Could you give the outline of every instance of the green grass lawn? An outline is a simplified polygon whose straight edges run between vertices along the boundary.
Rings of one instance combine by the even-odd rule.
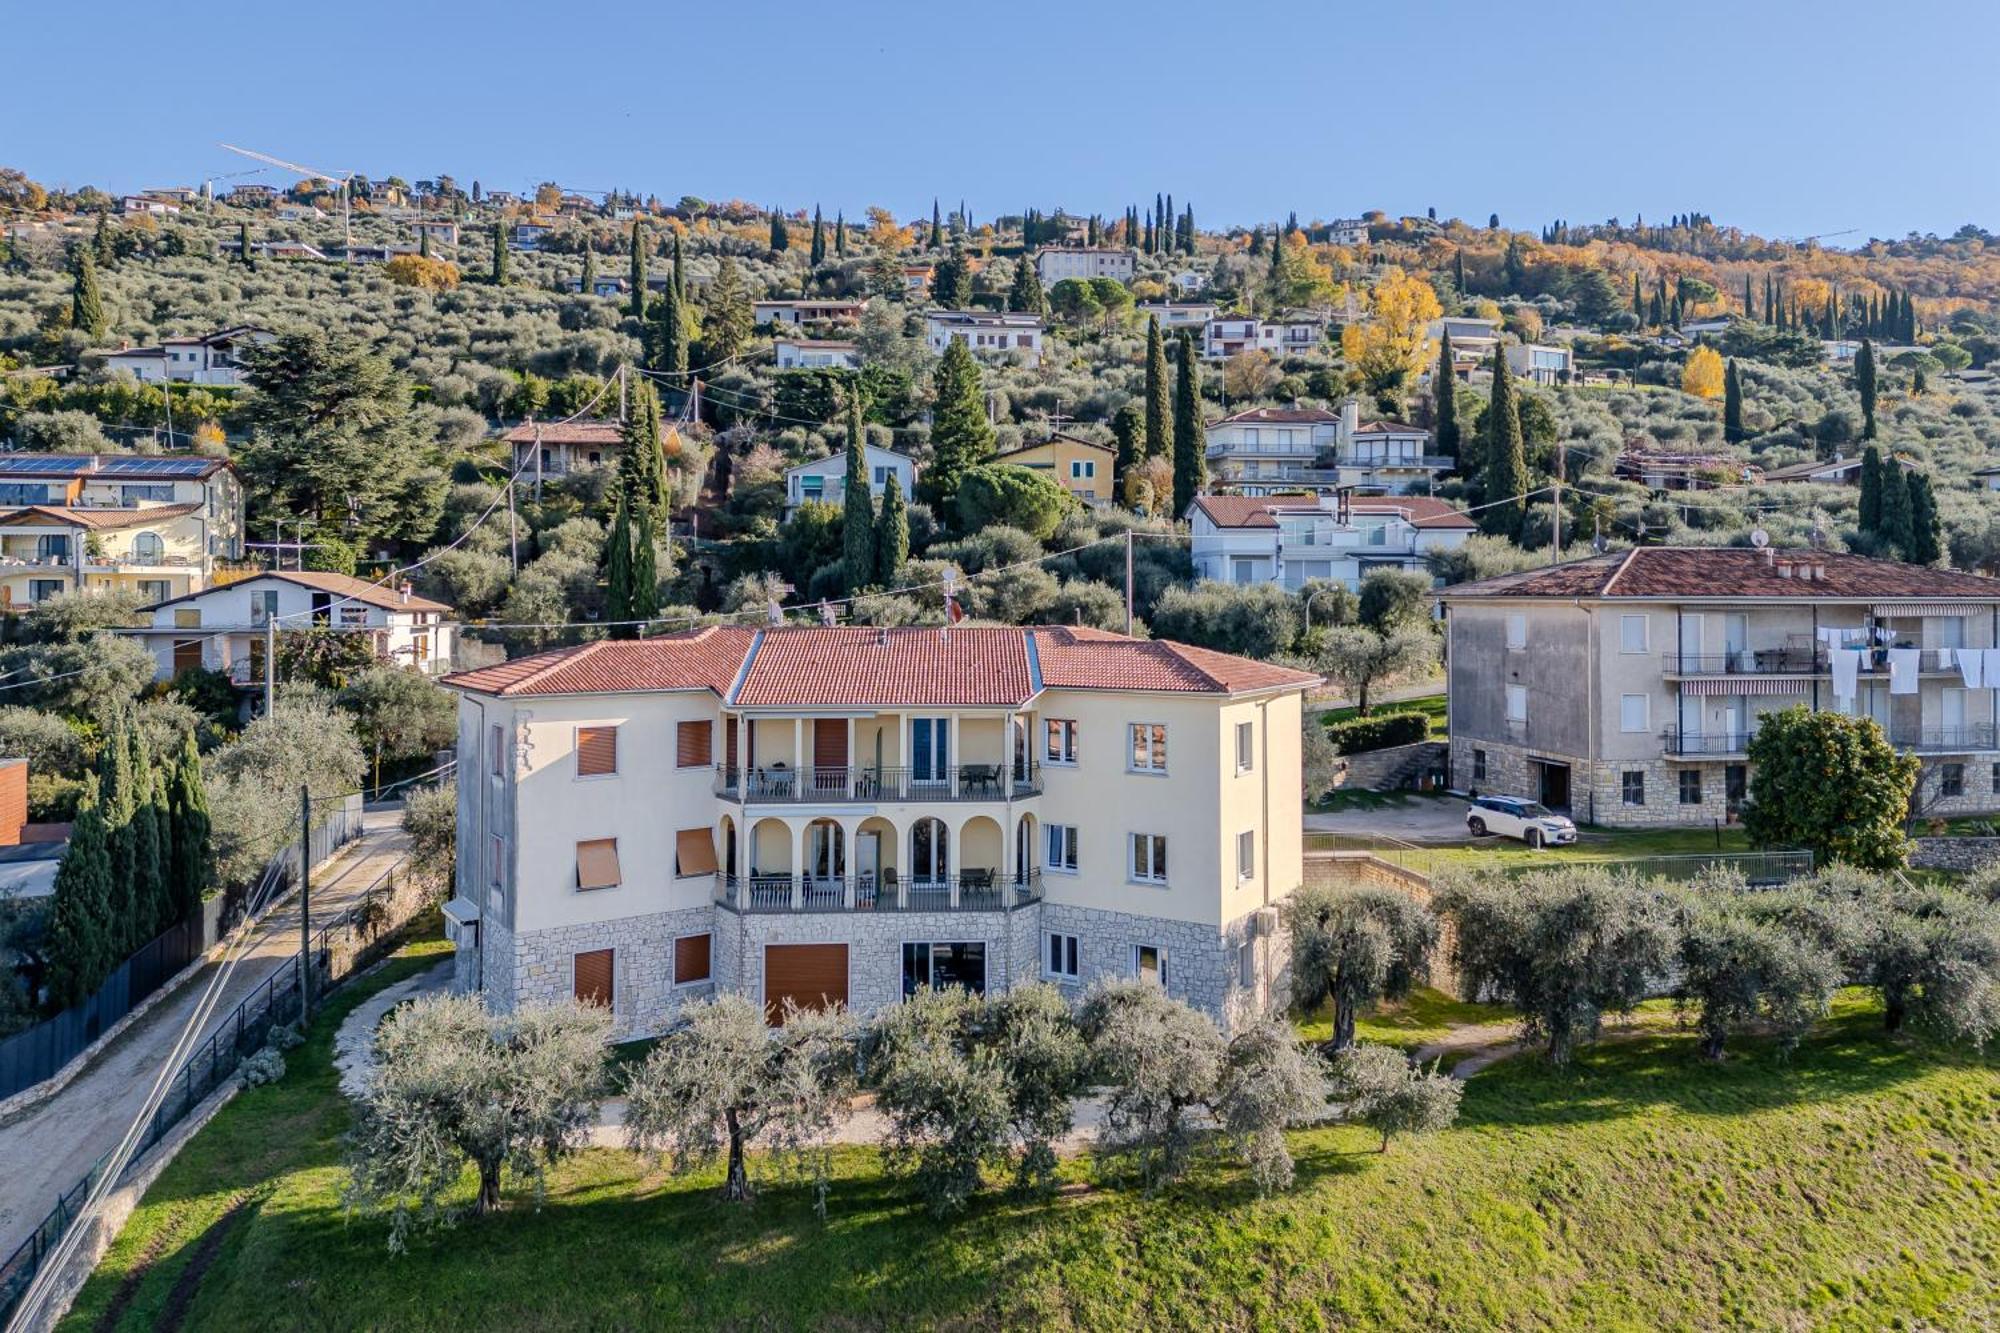
[[[332,1025],[370,989],[430,960],[407,956],[333,1000],[283,1082],[236,1098],[162,1176],[83,1293],[66,1329],[336,1329],[878,1328],[882,1327],[1574,1329],[1993,1327],[2000,1315],[2000,1071],[1988,1060],[1881,1035],[1869,1006],[1853,999],[1786,1063],[1750,1042],[1719,1068],[1698,1063],[1689,1037],[1669,1031],[1603,1044],[1561,1072],[1525,1058],[1487,1069],[1469,1083],[1458,1128],[1376,1153],[1368,1132],[1340,1126],[1295,1134],[1301,1177],[1293,1192],[1260,1201],[1233,1166],[1211,1165],[1158,1200],[1092,1183],[1087,1163],[1070,1162],[1063,1197],[1029,1204],[994,1194],[945,1224],[922,1213],[865,1148],[843,1151],[825,1224],[801,1188],[775,1185],[748,1211],[715,1202],[715,1174],[680,1180],[621,1150],[592,1150],[557,1173],[542,1207],[517,1190],[505,1215],[420,1240],[406,1257],[387,1254],[384,1223],[340,1209],[339,1136],[348,1119],[327,1054]],[[1486,1012],[1426,996],[1370,1021],[1370,1034],[1427,1032]]]
[[[1447,711],[1446,694],[1441,693],[1394,702],[1373,704],[1371,715],[1378,716],[1385,713],[1418,712],[1426,715],[1430,723],[1430,736],[1442,739],[1446,734]],[[1350,721],[1359,716],[1358,710],[1350,707],[1327,710],[1321,714],[1323,721],[1328,724]]]

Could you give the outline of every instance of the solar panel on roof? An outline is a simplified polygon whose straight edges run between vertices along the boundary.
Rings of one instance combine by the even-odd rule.
[[[194,458],[126,457],[106,459],[97,471],[101,476],[197,476],[210,466],[209,460]]]
[[[77,456],[19,453],[0,453],[0,475],[71,475],[89,470],[91,460],[89,456]]]

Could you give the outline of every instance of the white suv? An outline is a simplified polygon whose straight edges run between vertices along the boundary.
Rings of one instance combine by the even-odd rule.
[[[1468,831],[1475,837],[1491,834],[1519,839],[1532,847],[1576,843],[1577,829],[1569,818],[1556,814],[1538,802],[1507,796],[1480,796],[1473,799],[1468,809],[1466,819]]]

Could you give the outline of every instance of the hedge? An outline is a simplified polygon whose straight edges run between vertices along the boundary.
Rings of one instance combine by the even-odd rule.
[[[1428,739],[1430,718],[1422,712],[1405,711],[1380,714],[1329,724],[1328,731],[1338,754],[1350,754],[1419,742]]]

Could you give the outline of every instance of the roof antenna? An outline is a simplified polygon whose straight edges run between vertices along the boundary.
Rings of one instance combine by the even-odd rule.
[[[770,626],[775,627],[781,627],[784,623],[784,617],[782,608],[777,600],[773,599],[767,603],[767,619]]]

